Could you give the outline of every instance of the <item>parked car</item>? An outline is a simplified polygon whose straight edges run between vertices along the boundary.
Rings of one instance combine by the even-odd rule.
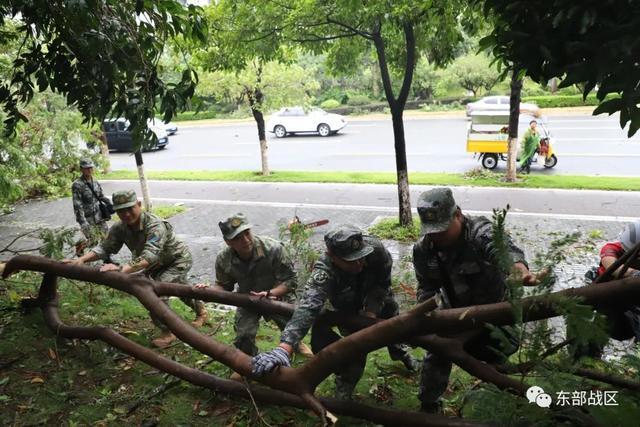
[[[149,125],[156,125],[160,127],[164,127],[165,130],[169,136],[176,134],[178,130],[178,126],[175,123],[171,122],[163,122],[161,118],[156,118],[149,121]]]
[[[477,101],[466,104],[466,116],[470,117],[471,113],[478,111],[509,111],[510,105],[510,98],[507,96],[486,96]],[[531,114],[537,117],[540,113],[540,109],[536,104],[528,103],[520,103],[520,112]]]
[[[298,133],[317,133],[323,137],[335,134],[340,130],[346,126],[346,119],[341,115],[329,113],[319,108],[313,108],[306,110],[301,107],[286,107],[273,114],[267,123],[266,130],[274,134],[279,138]]]
[[[127,119],[121,118],[106,120],[103,123],[103,129],[109,150],[129,151],[133,151],[133,143],[132,134],[129,129],[130,124]],[[149,128],[153,131],[157,138],[156,144],[152,147],[147,147],[142,150],[146,151],[153,149],[164,149],[168,143],[168,136],[164,126],[159,126],[149,122]]]

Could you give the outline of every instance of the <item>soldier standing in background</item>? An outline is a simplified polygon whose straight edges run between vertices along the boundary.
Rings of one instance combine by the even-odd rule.
[[[78,223],[87,241],[86,245],[82,245],[91,247],[95,245],[106,236],[108,229],[107,222],[111,216],[108,212],[112,205],[110,200],[105,196],[102,188],[98,181],[93,178],[94,162],[90,159],[83,159],[79,162],[82,174],[72,185],[72,197],[74,212]]]

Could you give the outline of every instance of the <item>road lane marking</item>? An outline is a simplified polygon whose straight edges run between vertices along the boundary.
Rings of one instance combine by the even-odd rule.
[[[342,140],[333,139],[330,141],[323,140],[321,141],[281,141],[271,140],[267,142],[271,147],[281,145],[291,145],[298,144],[302,145],[307,144],[319,144],[326,145],[330,143],[342,143]],[[258,145],[258,141],[253,142],[240,142],[232,143],[232,145]]]
[[[192,155],[181,155],[177,157],[182,158],[214,158],[235,157],[250,157],[253,155],[245,154],[194,154]]]
[[[309,209],[346,210],[390,212],[397,214],[399,208],[395,207],[360,205],[313,204],[307,203],[271,202],[227,200],[197,199],[179,198],[171,198],[151,197],[155,201],[159,201],[171,203],[183,202],[198,203],[214,205],[249,206],[250,207],[267,207]],[[518,212],[510,211],[508,215],[518,217],[534,217],[556,219],[587,221],[632,222],[638,221],[637,217],[610,216],[602,215],[562,214],[545,213],[523,212]],[[490,211],[471,210],[465,209],[464,212],[468,214],[489,216],[494,213]]]
[[[619,126],[605,127],[565,127],[553,126],[549,126],[551,131],[555,132],[559,130],[578,130],[582,131],[583,130],[587,131],[587,130],[591,131],[596,130],[614,130],[625,131],[628,129],[620,128]]]
[[[330,153],[325,156],[330,157],[343,156],[347,157],[351,156],[360,157],[370,157],[395,156],[395,152],[372,152],[362,153],[354,152],[352,153]],[[406,156],[430,156],[434,153],[426,152],[418,152],[416,153],[407,153]]]
[[[619,154],[613,153],[565,153],[563,152],[558,154],[559,157],[640,157],[640,153],[617,153]]]
[[[579,142],[588,141],[614,142],[632,142],[630,143],[636,142],[640,142],[640,139],[631,138],[573,138],[562,138],[552,137],[552,141],[575,141]]]

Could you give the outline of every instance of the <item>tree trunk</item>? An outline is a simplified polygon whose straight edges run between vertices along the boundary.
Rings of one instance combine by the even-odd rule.
[[[375,62],[373,62],[371,66],[372,82],[372,95],[376,101],[380,98],[380,86],[379,73],[380,75],[379,69],[379,65]]]
[[[141,149],[135,152],[135,158],[139,177],[142,193],[143,199],[143,203],[145,210],[150,211],[152,208],[152,204],[150,198],[149,190],[147,181],[144,172],[143,157],[142,159]]]
[[[268,155],[267,151],[268,149],[266,137],[264,117],[262,111],[252,108],[252,113],[255,120],[257,124],[260,148],[262,171],[262,176],[270,176],[270,171],[268,161]]]
[[[100,142],[100,150],[101,154],[105,160],[103,169],[103,173],[107,174],[112,171],[110,163],[110,158],[108,145],[107,141],[106,136],[103,131],[98,131],[97,136]]]
[[[516,182],[516,160],[518,148],[518,133],[519,115],[520,113],[519,108],[521,100],[522,80],[517,69],[513,69],[512,72],[510,99],[510,109],[509,122],[507,170],[506,172],[505,181],[510,182]]]
[[[262,104],[264,99],[264,95],[260,89],[262,73],[262,65],[260,64],[257,69],[256,74],[256,83],[255,87],[247,90],[247,96],[253,116],[257,124],[261,158],[262,176],[270,176],[270,171],[268,161],[268,149],[266,137],[264,117],[262,111]]]
[[[552,94],[554,94],[557,92],[558,88],[558,79],[556,76],[549,81],[549,88]]]
[[[407,166],[406,151],[406,147],[403,122],[403,110],[400,108],[394,108],[391,110],[394,136],[394,145],[396,157],[397,183],[398,189],[399,211],[399,221],[402,226],[412,226],[412,218],[410,197]]]
[[[410,201],[405,139],[403,121],[403,114],[413,77],[415,66],[415,37],[412,25],[408,22],[403,25],[406,44],[406,58],[403,81],[398,97],[394,96],[392,84],[387,62],[384,43],[381,33],[381,23],[378,23],[378,27],[373,36],[373,40],[376,50],[384,92],[391,111],[394,135],[394,143],[396,162],[399,209],[399,219],[400,225],[407,227],[412,225],[411,201]]]

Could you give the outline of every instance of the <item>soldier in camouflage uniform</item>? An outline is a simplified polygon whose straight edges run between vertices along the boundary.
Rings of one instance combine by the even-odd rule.
[[[114,192],[113,197],[113,206],[121,221],[112,226],[105,240],[83,256],[70,262],[77,264],[82,264],[99,259],[105,260],[112,254],[118,253],[124,243],[133,254],[130,263],[120,266],[112,264],[104,264],[99,271],[121,271],[125,273],[134,273],[142,271],[151,279],[166,282],[187,284],[188,280],[187,275],[192,265],[191,253],[182,241],[178,240],[171,224],[152,213],[142,211],[134,190]],[[194,310],[196,317],[193,323],[196,327],[201,327],[208,315],[203,303],[194,299],[180,298],[183,302]],[[169,345],[177,338],[164,326],[160,320],[152,316],[153,321],[162,331],[161,336],[151,341],[154,345],[161,348]],[[167,301],[166,297],[162,300]]]
[[[342,338],[322,321],[316,321],[328,300],[332,310],[350,315],[361,315],[386,319],[398,315],[398,306],[391,289],[392,257],[377,238],[364,235],[358,228],[346,225],[338,227],[325,235],[326,253],[314,266],[311,276],[299,301],[296,309],[280,338],[280,345],[273,350],[259,355],[252,359],[253,373],[259,375],[272,371],[278,366],[289,366],[289,357],[292,350],[312,327],[311,345],[314,353]],[[364,370],[367,356],[356,357],[349,363],[336,369],[336,396],[349,399]],[[392,360],[401,360],[409,370],[414,370],[419,367],[404,345],[393,345],[388,348]],[[340,328],[341,335],[346,336],[353,332],[345,328]]]
[[[293,302],[290,296],[296,287],[296,276],[292,262],[287,255],[282,243],[269,237],[254,235],[251,231],[252,226],[244,214],[238,213],[218,223],[227,246],[217,254],[215,265],[215,289],[233,291],[236,284],[240,293]],[[288,319],[278,315],[264,315],[247,308],[238,307],[235,314],[234,327],[236,335],[234,342],[235,347],[252,356],[258,353],[255,341],[260,319],[273,320],[280,329],[284,329]],[[309,349],[302,343],[300,350],[306,355],[311,355]],[[196,287],[204,287],[209,285],[199,283]],[[239,375],[236,374],[231,377],[236,380]]]
[[[92,176],[93,172],[94,164],[91,159],[81,159],[80,164],[82,175],[72,183],[72,198],[74,211],[77,221],[80,226],[82,232],[88,241],[89,246],[95,245],[107,234],[108,230],[107,221],[111,218],[105,218],[100,209],[100,202],[111,207],[111,201],[105,196],[101,186]]]
[[[417,300],[422,302],[437,294],[441,307],[448,308],[502,302],[506,295],[506,281],[509,275],[520,278],[524,285],[535,285],[539,281],[537,276],[530,273],[522,251],[506,236],[506,249],[512,261],[512,271],[503,271],[499,266],[494,245],[492,224],[487,218],[464,216],[456,203],[449,188],[437,188],[420,194],[417,209],[421,220],[423,237],[413,246],[413,262],[418,283]],[[429,352],[424,358],[419,397],[423,411],[436,412],[442,410],[440,397],[446,389],[452,365],[450,361]],[[519,344],[509,328],[501,328],[510,343],[510,348],[504,348],[503,341],[491,337],[489,328],[466,344],[465,349],[474,356],[489,363],[501,363],[506,356],[516,351]]]

